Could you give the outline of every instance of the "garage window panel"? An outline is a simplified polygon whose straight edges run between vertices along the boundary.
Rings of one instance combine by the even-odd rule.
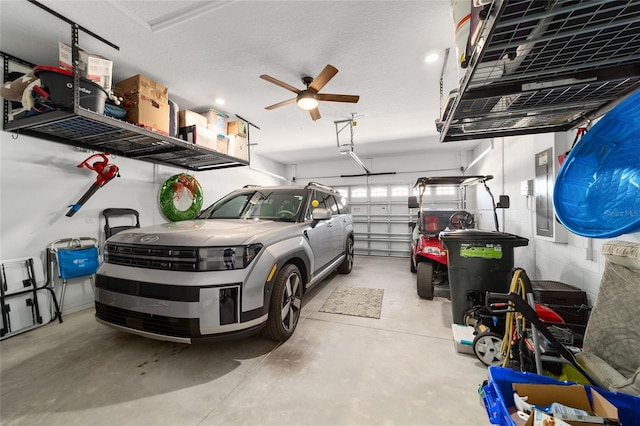
[[[385,187],[375,187],[371,188],[371,197],[374,198],[380,198],[387,197],[387,188]]]
[[[367,198],[367,194],[368,192],[366,187],[357,187],[351,189],[351,198],[354,199],[362,199]]]
[[[409,186],[405,185],[401,186],[392,186],[391,189],[391,197],[393,198],[408,197],[409,193]]]

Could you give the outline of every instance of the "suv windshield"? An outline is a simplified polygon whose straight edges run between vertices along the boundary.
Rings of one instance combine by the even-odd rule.
[[[306,192],[302,189],[281,189],[277,190],[261,189],[256,188],[255,190],[251,191],[233,193],[221,199],[205,210],[197,217],[200,219],[261,219],[293,221],[298,215],[301,209]]]

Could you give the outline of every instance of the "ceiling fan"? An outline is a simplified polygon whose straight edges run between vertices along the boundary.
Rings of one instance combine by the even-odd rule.
[[[356,95],[330,94],[318,93],[339,71],[331,65],[327,65],[315,79],[307,76],[302,78],[302,82],[306,87],[306,89],[300,90],[286,83],[265,74],[259,77],[263,79],[297,94],[295,98],[284,101],[265,107],[265,109],[270,110],[286,105],[296,103],[301,109],[309,111],[311,118],[315,121],[321,118],[318,108],[319,101],[343,102],[350,103],[357,103],[360,97]]]

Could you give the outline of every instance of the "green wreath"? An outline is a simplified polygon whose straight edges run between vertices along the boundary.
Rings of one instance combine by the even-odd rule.
[[[193,219],[200,211],[203,203],[203,198],[202,189],[198,181],[193,176],[183,173],[172,176],[166,180],[160,189],[159,200],[162,213],[169,220],[173,222]],[[190,207],[186,210],[182,211],[177,209],[174,201],[179,200],[182,195],[185,187],[192,202]]]

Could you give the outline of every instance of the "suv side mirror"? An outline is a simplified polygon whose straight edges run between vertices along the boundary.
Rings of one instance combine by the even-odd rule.
[[[322,220],[326,220],[331,218],[332,214],[330,210],[325,208],[314,208],[312,212],[312,219],[315,221]]]
[[[508,195],[500,195],[498,205],[497,203],[496,208],[501,208],[506,209],[510,207],[510,199]]]
[[[319,222],[319,221],[326,220],[330,219],[332,216],[332,214],[330,210],[325,208],[316,208],[312,210],[312,220],[311,225],[310,223],[311,228],[315,228]]]
[[[409,196],[408,199],[408,207],[411,208],[418,208],[419,206],[416,196]]]

